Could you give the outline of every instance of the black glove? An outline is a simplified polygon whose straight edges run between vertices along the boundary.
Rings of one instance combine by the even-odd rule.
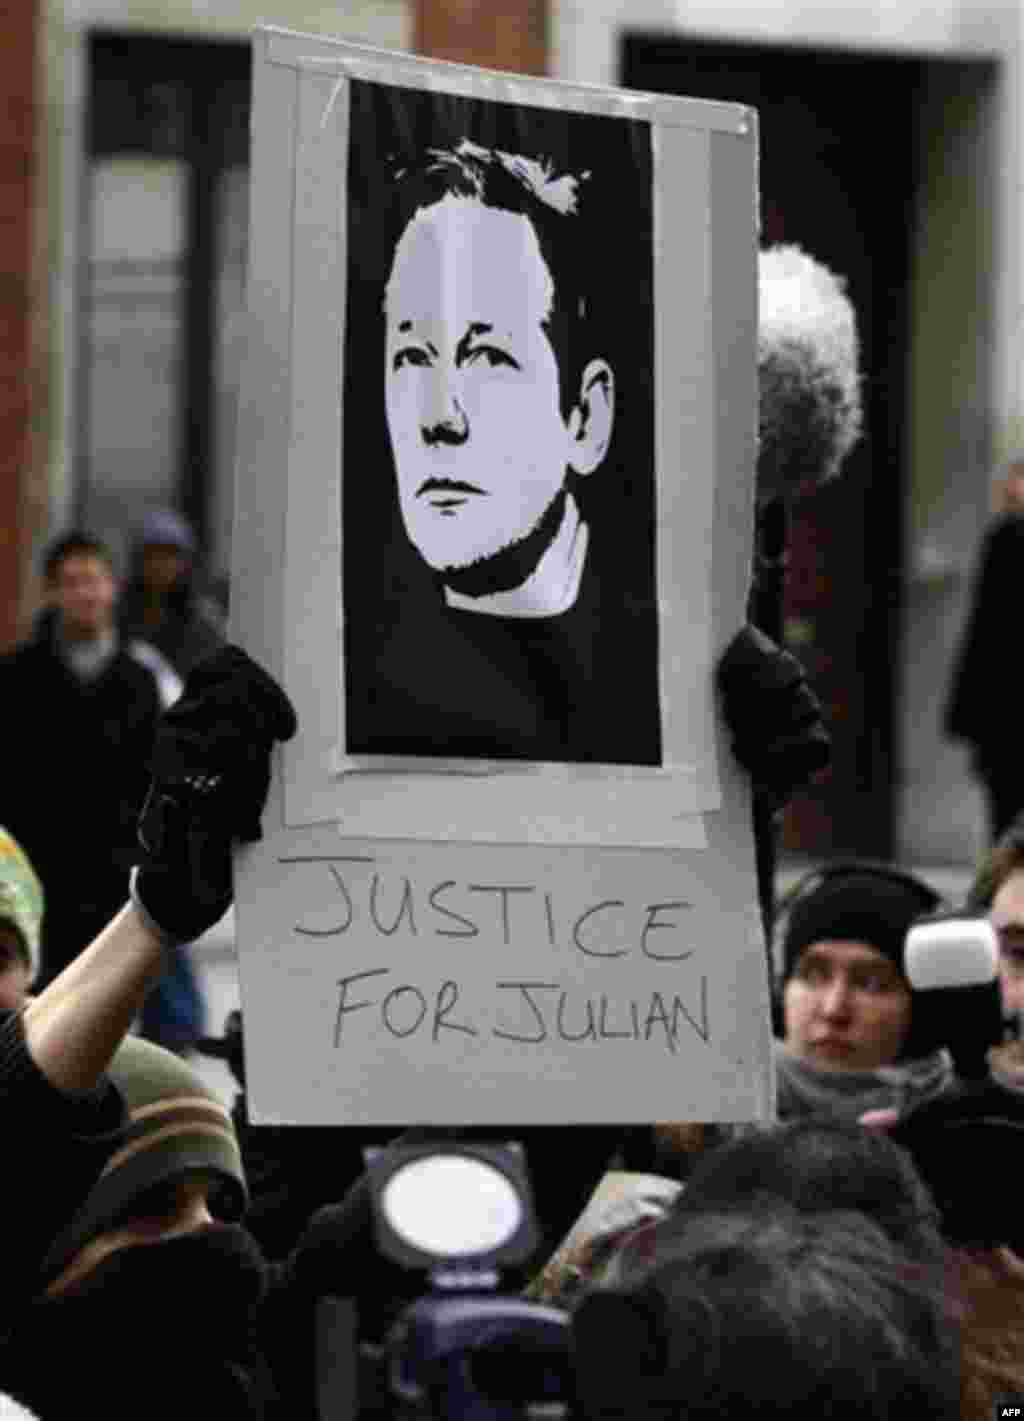
[[[830,762],[830,738],[822,717],[822,708],[798,660],[748,623],[737,633],[720,660],[716,675],[724,718],[733,738],[733,751],[740,764],[749,772],[755,789],[769,795],[775,808],[781,808],[796,790],[806,784]]]
[[[260,818],[270,784],[270,757],[275,741],[291,739],[297,727],[295,713],[285,693],[263,669],[238,647],[224,646],[200,662],[190,672],[181,698],[165,713],[158,728],[153,759],[153,780],[137,826],[142,859],[132,878],[132,899],[164,937],[176,942],[192,942],[222,917],[232,901],[231,842],[250,842],[261,838]]]

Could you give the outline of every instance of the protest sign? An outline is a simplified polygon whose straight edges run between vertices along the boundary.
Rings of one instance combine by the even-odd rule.
[[[758,940],[748,794],[716,727],[713,665],[742,620],[751,553],[756,395],[756,122],[744,108],[518,79],[266,28],[256,33],[247,359],[241,395],[233,581],[235,635],[286,684],[301,730],[281,756],[261,842],[238,859],[237,898],[251,1106],[256,1118],[318,1122],[597,1121],[753,1117],[767,1110],[769,1046],[763,945]]]

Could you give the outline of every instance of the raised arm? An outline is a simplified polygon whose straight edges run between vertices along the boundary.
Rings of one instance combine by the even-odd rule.
[[[193,941],[221,918],[232,900],[231,843],[257,840],[270,777],[270,755],[276,741],[290,738],[296,727],[294,712],[280,687],[240,649],[228,645],[198,664],[190,674],[182,698],[165,714],[157,734],[151,788],[139,822],[140,861],[132,880],[132,899],[91,944],[24,1010],[23,1025],[29,1054],[51,1083],[70,1095],[94,1087],[128,1030],[147,993],[162,972],[165,945]]]
[[[94,1087],[126,1034],[147,993],[162,972],[164,941],[153,927],[148,926],[134,906],[126,905],[93,941],[23,1012],[23,1028],[28,1050],[36,1064],[52,1084],[69,1095]]]

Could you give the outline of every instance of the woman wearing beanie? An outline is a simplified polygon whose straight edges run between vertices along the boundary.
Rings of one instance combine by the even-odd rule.
[[[938,906],[937,894],[908,875],[857,863],[826,869],[808,891],[799,892],[785,922],[782,957],[781,1038],[775,1049],[779,1119],[824,1113],[855,1119],[871,1110],[906,1107],[950,1087],[953,1078],[951,1061],[919,1006],[903,970],[903,939],[914,920]]]

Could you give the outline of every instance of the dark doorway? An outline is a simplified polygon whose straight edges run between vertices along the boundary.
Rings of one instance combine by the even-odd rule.
[[[833,767],[827,779],[794,802],[787,816],[785,848],[816,857],[847,852],[889,857],[894,843],[896,702],[902,553],[902,514],[906,484],[905,420],[916,160],[915,110],[927,66],[923,60],[842,52],[716,43],[676,36],[629,35],[622,44],[622,80],[628,87],[745,103],[760,111],[762,244],[796,243],[847,281],[861,339],[865,434],[838,481],[801,500],[791,529],[786,601],[787,640],[802,659],[828,707],[834,740]]]
[[[231,487],[234,411],[227,332],[233,307],[241,304],[245,251],[251,55],[248,43],[94,31],[87,42],[88,96],[78,291],[75,463],[75,517],[120,544],[148,506],[167,504],[178,507],[193,523],[205,552],[221,563],[223,489]]]

